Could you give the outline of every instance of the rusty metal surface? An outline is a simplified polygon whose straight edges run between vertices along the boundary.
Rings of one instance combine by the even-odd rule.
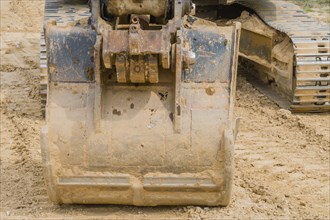
[[[150,83],[159,83],[159,68],[169,69],[170,65],[168,60],[171,49],[170,39],[171,35],[168,31],[162,30],[157,31],[149,30],[142,30],[138,25],[132,25],[129,29],[135,28],[134,31],[128,30],[110,30],[105,34],[106,38],[103,39],[103,57],[106,57],[103,60],[104,65],[109,69],[116,68],[117,72],[117,81],[122,83],[126,82],[143,83],[149,82]],[[163,66],[158,66],[158,60],[162,61]],[[112,57],[107,62],[106,59]],[[112,58],[114,63],[111,62]],[[113,63],[115,67],[112,67]]]
[[[227,48],[228,39],[222,33],[214,31],[214,27],[205,27],[204,29],[198,30],[187,30],[184,34],[184,38],[191,42],[192,49],[196,54],[196,62],[194,66],[190,72],[189,68],[185,73],[184,76],[184,81],[189,82],[214,82],[219,80],[224,82],[228,81],[231,77],[230,72],[232,57],[231,51],[228,51]],[[213,69],[220,70],[222,71],[209,71]]]
[[[129,53],[133,55],[144,54],[156,54],[165,53],[170,50],[170,34],[164,31],[154,31],[150,30],[146,31],[140,29],[133,33],[127,30],[110,30],[108,34],[104,44],[105,50],[111,53]],[[113,43],[107,43],[111,41]]]
[[[271,37],[268,37],[249,30],[243,28],[242,31],[242,37],[240,40],[240,52],[248,56],[255,56],[259,57],[262,61],[260,62],[270,63],[272,62],[272,58],[273,40]]]
[[[118,0],[105,0],[104,2],[107,9],[107,13],[112,16],[116,16],[117,17],[131,15],[135,14],[140,15],[150,15],[159,18],[165,19],[171,17],[174,10],[174,5],[173,7],[174,0],[124,0],[126,1]],[[180,13],[189,14],[192,8],[191,0],[180,0],[181,9]]]
[[[79,26],[71,27],[59,27],[55,25],[47,25],[47,30],[46,28],[47,36],[46,40],[48,67],[49,81],[58,82],[93,82],[94,78],[95,66],[93,62],[94,58],[94,45],[96,41],[96,32],[89,28],[77,27]]]
[[[144,1],[138,0],[124,0],[126,1],[120,0],[107,0],[107,7],[108,13],[114,16],[119,16],[135,14],[144,14],[151,15],[157,17],[164,17],[166,14],[168,10],[168,0],[142,0]]]
[[[127,10],[124,12],[131,15],[123,19],[122,17],[110,18],[111,22],[101,24],[101,34],[103,38],[102,53],[104,66],[108,69],[115,69],[117,78],[117,82],[124,83],[159,83],[161,69],[168,70],[172,67],[174,68],[178,62],[182,63],[181,56],[177,57],[172,49],[173,44],[179,45],[178,39],[175,40],[177,34],[181,28],[182,22],[182,18],[186,11],[190,11],[191,1],[168,1],[166,4],[168,12],[174,8],[173,17],[167,18],[166,23],[149,20],[152,13],[145,15],[138,11],[131,11],[131,8],[127,8],[129,4],[140,5],[142,8],[151,3],[147,1],[138,3],[128,1],[119,3],[116,1],[111,1],[114,7],[119,6],[115,10]],[[194,63],[194,54],[189,47],[185,47],[186,53],[183,53],[185,62],[187,68]]]
[[[234,0],[193,0],[194,3],[199,6],[208,5],[206,6],[212,5],[216,6],[226,4],[230,4],[236,1]]]

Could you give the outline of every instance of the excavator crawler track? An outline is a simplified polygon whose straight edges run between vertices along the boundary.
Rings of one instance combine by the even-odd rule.
[[[237,3],[254,10],[259,17],[268,25],[286,34],[292,41],[294,48],[294,66],[293,95],[290,108],[293,112],[330,112],[330,31],[329,26],[318,21],[305,14],[302,9],[298,6],[289,2],[280,0],[269,0],[265,1],[255,0],[238,0]]]

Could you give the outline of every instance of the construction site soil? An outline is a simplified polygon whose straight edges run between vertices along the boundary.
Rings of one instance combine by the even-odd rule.
[[[292,114],[288,111],[280,108],[257,90],[241,75],[238,80],[236,116],[241,118],[240,132],[235,147],[235,170],[232,203],[227,207],[150,207],[114,206],[56,205],[49,202],[43,179],[39,141],[39,130],[44,121],[41,116],[39,101],[39,40],[43,10],[43,0],[1,0],[1,61],[0,72],[1,100],[0,179],[1,190],[0,205],[0,219],[192,219],[196,220],[201,219],[330,219],[330,114]]]

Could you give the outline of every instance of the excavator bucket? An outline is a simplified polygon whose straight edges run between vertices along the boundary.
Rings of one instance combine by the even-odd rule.
[[[128,16],[131,20],[127,23],[121,16],[114,28],[107,28],[108,22],[104,17],[96,15],[91,17],[93,24],[80,22],[61,25],[53,21],[48,22],[45,29],[48,73],[48,91],[46,113],[46,124],[41,131],[41,144],[46,183],[51,200],[58,203],[99,204],[127,204],[141,206],[172,205],[227,205],[230,199],[233,163],[233,147],[237,126],[233,113],[235,95],[238,46],[240,29],[239,24],[224,27],[220,27],[211,22],[184,13],[182,1],[173,1],[174,10],[172,19],[161,25],[146,15],[140,16],[133,6]],[[99,12],[99,1],[92,1],[92,12]],[[46,7],[54,3],[47,3]]]

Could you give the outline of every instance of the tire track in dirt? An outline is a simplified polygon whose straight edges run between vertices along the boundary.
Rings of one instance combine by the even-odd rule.
[[[47,202],[48,205],[48,199],[44,187],[41,162],[38,158],[40,157],[40,152],[35,150],[38,145],[38,141],[36,138],[38,135],[38,123],[30,119],[26,119],[11,113],[1,110],[1,131],[2,135],[1,140],[1,202],[1,209],[8,211],[16,215],[22,211],[20,210],[29,209],[30,214],[34,212],[36,208],[40,207],[40,201]]]
[[[8,65],[1,63],[0,79],[1,83],[1,94],[0,98],[1,102],[1,177],[1,212],[5,211],[7,215],[17,215],[20,213],[33,213],[39,208],[49,204],[43,180],[39,146],[40,102],[38,85],[39,79],[39,72],[36,63],[26,58],[29,68],[22,68],[18,66]]]
[[[39,70],[36,66],[35,62],[29,61],[30,68],[23,68],[10,65],[2,64],[0,66],[1,93],[0,100],[2,109],[9,113],[14,113],[17,115],[35,119],[40,119],[41,115],[40,110],[39,81],[40,81]]]
[[[39,141],[40,108],[39,87],[39,72],[38,65],[29,57],[24,57],[24,55],[17,53],[17,55],[23,57],[24,63],[29,68],[23,68],[20,62],[16,66],[1,62],[0,69],[1,93],[0,99],[1,109],[1,179],[0,183],[1,187],[1,207],[0,212],[5,213],[7,217],[21,213],[35,213],[37,209],[44,207],[49,205],[48,199],[43,181]]]

